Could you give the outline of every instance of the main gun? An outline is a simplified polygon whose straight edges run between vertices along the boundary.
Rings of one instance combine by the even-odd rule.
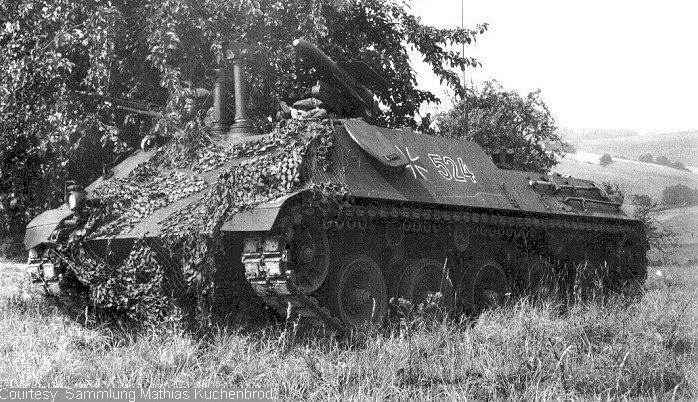
[[[377,74],[364,63],[346,63],[342,66],[336,63],[314,45],[302,39],[296,39],[293,43],[294,49],[304,62],[315,68],[322,79],[312,90],[312,94],[346,117],[376,117],[382,113],[377,103],[374,99],[374,94],[365,85],[375,86],[384,84],[385,80]]]

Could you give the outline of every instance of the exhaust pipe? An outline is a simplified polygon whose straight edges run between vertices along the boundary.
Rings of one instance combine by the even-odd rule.
[[[227,51],[226,59],[232,63],[233,67],[234,94],[235,104],[235,113],[234,122],[230,127],[229,134],[237,137],[250,136],[255,134],[253,131],[254,127],[251,121],[247,118],[246,109],[244,68],[244,47],[238,44],[229,44]]]

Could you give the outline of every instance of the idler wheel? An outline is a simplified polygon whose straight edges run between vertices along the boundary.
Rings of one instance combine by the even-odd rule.
[[[426,258],[408,261],[406,269],[401,279],[399,291],[400,297],[410,301],[415,306],[421,303],[426,303],[431,295],[442,294],[438,304],[448,310],[452,307],[453,293],[453,286],[448,276],[444,270],[444,264],[435,260]]]
[[[383,275],[374,259],[364,254],[355,254],[343,259],[340,266],[330,272],[328,279],[328,286],[326,295],[328,299],[328,306],[334,316],[339,318],[346,326],[381,325],[386,315],[388,302],[386,286]]]
[[[465,262],[464,266],[466,270],[465,274],[457,289],[456,296],[456,308],[458,313],[473,316],[477,316],[487,309],[503,305],[509,293],[509,286],[506,274],[498,263],[492,260],[471,260]]]
[[[293,227],[291,241],[289,246],[290,258],[290,269],[294,272],[296,280],[296,285],[300,291],[307,294],[318,289],[326,278],[328,272],[330,260],[329,245],[327,235],[320,222],[313,218],[308,218]]]

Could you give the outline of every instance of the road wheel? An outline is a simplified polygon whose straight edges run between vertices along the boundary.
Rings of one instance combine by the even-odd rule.
[[[470,260],[465,262],[464,266],[466,272],[462,280],[457,288],[456,296],[457,310],[458,314],[465,314],[471,316],[477,316],[487,309],[503,305],[509,293],[509,286],[507,277],[500,265],[496,262],[492,260]]]
[[[343,259],[338,268],[332,269],[328,276],[326,294],[328,301],[328,306],[333,315],[338,317],[346,326],[381,325],[386,315],[388,302],[386,284],[382,273],[374,259],[365,254],[355,254]]]
[[[427,302],[431,295],[442,294],[438,305],[448,310],[452,307],[453,295],[453,286],[447,274],[444,269],[444,264],[435,260],[426,258],[409,261],[400,282],[400,288],[399,293],[401,297],[412,302],[414,306]]]

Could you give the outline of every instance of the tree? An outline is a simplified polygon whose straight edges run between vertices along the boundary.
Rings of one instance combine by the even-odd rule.
[[[670,249],[676,246],[678,237],[677,233],[662,226],[656,218],[656,212],[658,205],[649,195],[633,194],[631,202],[634,207],[633,217],[641,221],[643,224],[648,242],[651,247],[666,255]]]
[[[468,91],[464,99],[454,105],[450,111],[437,117],[437,134],[442,136],[469,140],[477,142],[489,153],[514,150],[514,167],[521,170],[536,171],[547,171],[558,162],[556,157],[561,154],[562,142],[556,131],[554,119],[541,97],[540,91],[529,93],[525,98],[513,91],[507,91],[495,82],[487,82],[482,90]],[[546,144],[554,145],[548,151]]]
[[[600,165],[603,166],[607,166],[608,164],[612,163],[613,160],[611,155],[607,153],[606,153],[600,157]]]
[[[647,153],[646,154],[640,155],[638,158],[639,161],[647,163],[654,163],[654,159],[652,155],[653,154]]]
[[[389,83],[375,91],[381,103],[388,106],[379,120],[389,126],[417,126],[414,116],[422,104],[440,101],[433,93],[417,89],[406,48],[416,49],[440,79],[458,95],[463,94],[459,76],[443,66],[459,69],[479,65],[476,59],[446,50],[447,45],[469,44],[488,29],[486,23],[471,29],[439,29],[424,25],[398,0],[299,0],[258,2],[207,0],[119,0],[108,2],[93,0],[18,0],[0,3],[0,45],[3,50],[0,59],[0,134],[0,236],[21,231],[28,219],[46,207],[59,202],[63,183],[68,176],[88,183],[101,169],[102,160],[108,163],[138,144],[143,135],[155,126],[152,121],[106,108],[100,104],[71,96],[76,91],[87,91],[163,105],[169,117],[175,119],[188,87],[211,86],[206,71],[222,62],[227,41],[247,45],[248,109],[252,118],[262,121],[275,112],[278,97],[305,93],[316,80],[310,69],[299,62],[291,47],[292,40],[303,36],[336,60],[356,60],[365,62]]]

